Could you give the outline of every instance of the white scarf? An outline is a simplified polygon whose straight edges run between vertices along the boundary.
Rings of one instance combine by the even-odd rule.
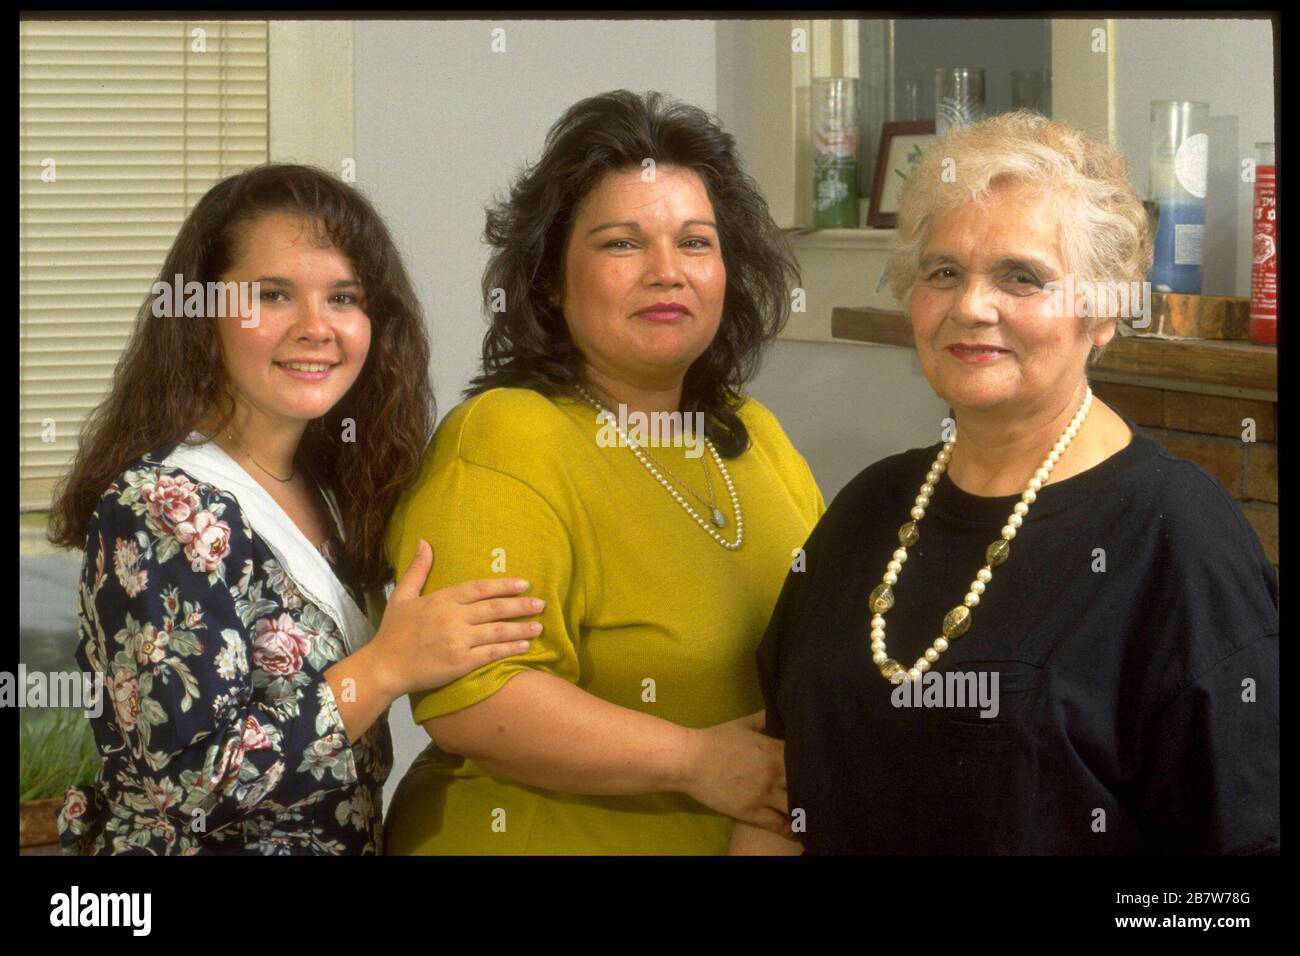
[[[371,640],[374,634],[374,626],[340,582],[326,559],[260,484],[219,446],[198,432],[189,435],[188,442],[203,441],[201,445],[179,444],[163,463],[164,467],[181,469],[194,478],[235,496],[247,526],[265,542],[283,569],[304,596],[330,617],[338,629],[348,653],[354,653]],[[341,539],[344,533],[336,505],[329,493],[322,490]]]

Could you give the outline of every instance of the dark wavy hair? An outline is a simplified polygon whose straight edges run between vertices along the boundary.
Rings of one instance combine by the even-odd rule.
[[[351,260],[362,286],[365,309],[371,321],[371,345],[358,379],[332,410],[308,424],[298,451],[298,465],[336,496],[342,517],[346,557],[368,588],[380,587],[390,576],[383,548],[384,529],[400,494],[416,473],[434,421],[435,406],[428,374],[429,348],[421,307],[396,247],[380,215],[357,190],[324,171],[304,165],[264,164],[224,179],[206,193],[186,218],[158,274],[169,289],[175,275],[202,283],[219,281],[236,259],[240,241],[254,221],[271,213],[290,213],[314,224],[320,241],[330,243]],[[218,411],[224,429],[235,409],[212,319],[185,319],[154,315],[152,290],[137,312],[133,334],[116,367],[109,394],[83,425],[75,461],[58,488],[50,522],[50,541],[69,548],[82,548],[97,501],[126,467],[146,453],[184,441],[198,420],[209,411]],[[344,441],[342,421],[350,417],[356,425],[353,441]]]
[[[757,371],[766,345],[780,332],[789,316],[791,290],[799,284],[799,270],[791,250],[754,181],[743,170],[733,137],[703,110],[654,92],[642,95],[620,90],[587,98],[572,106],[547,133],[542,158],[519,174],[506,200],[488,208],[484,238],[493,248],[481,285],[491,325],[483,341],[481,369],[465,391],[467,397],[498,386],[528,387],[549,396],[568,391],[582,376],[582,355],[570,336],[559,301],[563,280],[565,251],[577,207],[606,174],[642,167],[644,159],[691,169],[701,177],[714,209],[726,279],[722,320],[713,342],[686,372],[681,411],[705,413],[706,433],[723,455],[733,457],[748,448],[749,436],[736,411],[743,398],[741,390]],[[498,289],[504,291],[505,311],[490,311]]]

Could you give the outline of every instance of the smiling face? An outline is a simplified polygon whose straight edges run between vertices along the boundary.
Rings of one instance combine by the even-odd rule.
[[[341,400],[359,376],[369,350],[372,326],[364,308],[363,292],[350,259],[334,246],[321,246],[310,223],[290,214],[271,213],[251,223],[243,232],[235,260],[221,279],[226,282],[260,282],[259,320],[254,327],[243,327],[243,318],[236,316],[214,319],[225,369],[238,402],[267,423],[305,423],[320,417]]]
[[[702,180],[693,170],[660,164],[652,182],[645,182],[641,168],[607,174],[580,203],[565,248],[562,306],[570,333],[593,372],[641,388],[666,389],[677,388],[690,365],[709,347],[721,321],[726,278],[713,208]]]
[[[1058,250],[1058,218],[1049,197],[1027,185],[1009,184],[996,187],[986,202],[965,204],[935,217],[921,253],[921,267],[909,301],[919,360],[934,391],[954,407],[1028,414],[1067,402],[1079,386],[1091,346],[1106,344],[1114,333],[1113,322],[1085,332],[1085,320],[1064,309],[1043,284],[1050,282],[1064,283],[1067,269]]]

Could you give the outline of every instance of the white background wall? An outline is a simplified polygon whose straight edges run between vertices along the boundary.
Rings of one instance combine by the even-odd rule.
[[[430,323],[434,354],[433,372],[440,414],[452,408],[477,365],[485,325],[478,288],[489,250],[481,241],[485,207],[495,194],[504,194],[520,167],[539,158],[545,133],[567,107],[587,96],[619,88],[665,91],[709,110],[716,109],[715,25],[710,21],[359,21],[354,28],[357,181],[387,218],[419,290]],[[505,29],[505,53],[491,53],[492,29]]]

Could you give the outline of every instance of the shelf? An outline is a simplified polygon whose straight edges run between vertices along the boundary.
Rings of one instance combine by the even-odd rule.
[[[1186,338],[1170,339],[1138,335],[1116,337],[1099,360],[1090,367],[1089,374],[1102,379],[1110,377],[1117,381],[1150,380],[1157,387],[1169,382],[1209,386],[1216,390],[1229,389],[1263,393],[1271,401],[1277,401],[1277,350],[1275,346],[1236,341]],[[832,315],[832,338],[881,345],[914,347],[911,325],[902,312],[859,308],[834,308]]]

